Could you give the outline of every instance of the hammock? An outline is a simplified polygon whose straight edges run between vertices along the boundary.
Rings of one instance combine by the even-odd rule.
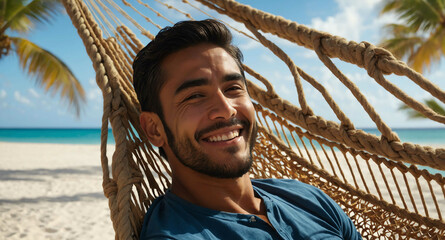
[[[108,199],[116,239],[137,239],[145,212],[155,198],[163,194],[170,184],[170,170],[168,164],[148,142],[139,124],[140,107],[132,86],[132,61],[136,54],[162,27],[174,24],[166,17],[181,15],[185,18],[194,19],[189,12],[199,12],[201,18],[233,19],[243,24],[250,32],[231,27],[235,31],[262,44],[283,61],[294,78],[298,104],[294,104],[278,96],[270,82],[249,66],[244,66],[247,75],[249,92],[255,106],[259,129],[257,143],[253,151],[254,162],[251,172],[251,178],[293,178],[320,188],[337,202],[351,218],[364,239],[442,239],[445,234],[445,180],[443,176],[419,169],[416,164],[445,171],[445,149],[401,142],[397,135],[384,122],[355,83],[339,70],[334,58],[353,64],[367,71],[371,79],[404,103],[434,121],[445,124],[445,116],[441,116],[409,96],[384,77],[390,74],[402,76],[428,92],[439,101],[445,102],[445,92],[395,58],[387,51],[366,42],[357,43],[310,28],[230,0],[160,1],[123,0],[118,3],[111,0],[64,0],[65,7],[83,41],[95,69],[97,83],[103,93],[104,103],[103,107],[101,155],[104,193]],[[380,137],[355,128],[353,123],[332,98],[328,90],[314,78],[298,67],[286,53],[266,37],[272,35],[287,40],[297,45],[314,51],[323,64],[353,95],[380,132]],[[314,113],[305,98],[304,89],[308,84],[318,91],[339,120],[326,120]],[[115,151],[112,157],[111,172],[106,152],[109,123],[115,140]]]

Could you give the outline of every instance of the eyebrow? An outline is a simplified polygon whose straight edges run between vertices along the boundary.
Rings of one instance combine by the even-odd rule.
[[[188,80],[181,84],[175,91],[175,95],[176,95],[185,90],[194,87],[208,85],[210,84],[210,81],[208,79],[204,78],[200,78],[196,79]],[[232,73],[234,74],[228,74],[224,76],[223,81],[223,82],[234,81],[238,81],[243,79],[243,77],[241,74],[237,73]]]
[[[175,94],[176,95],[182,91],[186,90],[186,89],[199,86],[208,85],[210,84],[208,79],[202,78],[198,78],[200,79],[195,79],[186,81],[183,83],[176,89]]]
[[[232,73],[234,74],[229,74],[225,76],[224,75],[223,82],[234,81],[243,80],[244,78],[241,74],[237,73]]]

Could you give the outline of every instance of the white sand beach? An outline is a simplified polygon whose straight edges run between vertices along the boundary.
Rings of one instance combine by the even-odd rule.
[[[18,143],[0,142],[0,239],[114,239],[114,233],[109,215],[108,202],[102,191],[102,171],[100,165],[100,156],[99,145],[40,144],[34,143]],[[111,157],[112,147],[111,145],[109,151]]]
[[[103,194],[102,185],[102,170],[100,164],[100,156],[99,145],[83,145],[32,143],[20,143],[0,142],[0,239],[114,239],[114,233],[109,215],[108,202]],[[428,205],[428,210],[433,217],[438,217],[431,196],[426,188],[425,200]],[[437,195],[438,206],[445,206],[445,200],[439,187],[433,182],[433,188]],[[408,177],[415,201],[420,203],[420,197],[416,189],[416,184],[414,179]],[[354,186],[353,179],[345,164],[341,163],[347,181]],[[369,180],[371,176],[365,171],[367,162],[359,161],[365,178]],[[409,209],[413,209],[407,195],[407,189],[402,187]],[[380,176],[375,173],[378,186],[385,186]],[[389,201],[387,191],[381,187],[383,198]],[[108,157],[112,156],[114,146],[108,145]],[[319,155],[324,166],[330,166],[325,157]],[[369,184],[370,192],[378,195],[373,184]],[[314,152],[310,151],[313,161],[318,162]],[[399,183],[403,183],[403,177],[396,173]],[[399,197],[395,196],[397,204],[402,205]],[[352,163],[353,172],[357,172],[357,167]],[[356,175],[358,185],[362,185],[358,175]],[[425,188],[426,184],[421,178],[420,183]],[[424,214],[424,209],[419,207],[418,211]],[[341,158],[341,153],[336,153],[338,158]],[[338,175],[340,168],[335,168]],[[393,185],[389,179],[389,185]]]

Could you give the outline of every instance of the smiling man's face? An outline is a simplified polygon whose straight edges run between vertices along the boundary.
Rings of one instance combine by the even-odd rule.
[[[165,82],[160,92],[160,99],[163,111],[164,127],[167,137],[168,146],[163,147],[170,148],[174,156],[167,156],[177,158],[182,164],[198,172],[211,176],[221,178],[237,178],[248,172],[252,163],[251,153],[256,137],[256,130],[255,112],[239,68],[235,61],[223,48],[210,44],[200,44],[179,51],[168,56],[163,60],[161,66],[163,77]]]

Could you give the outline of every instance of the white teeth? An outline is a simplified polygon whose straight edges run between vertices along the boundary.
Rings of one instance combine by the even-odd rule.
[[[232,139],[238,136],[239,136],[239,130],[235,130],[230,132],[229,133],[216,136],[213,136],[209,137],[209,141],[211,142],[224,141]]]

